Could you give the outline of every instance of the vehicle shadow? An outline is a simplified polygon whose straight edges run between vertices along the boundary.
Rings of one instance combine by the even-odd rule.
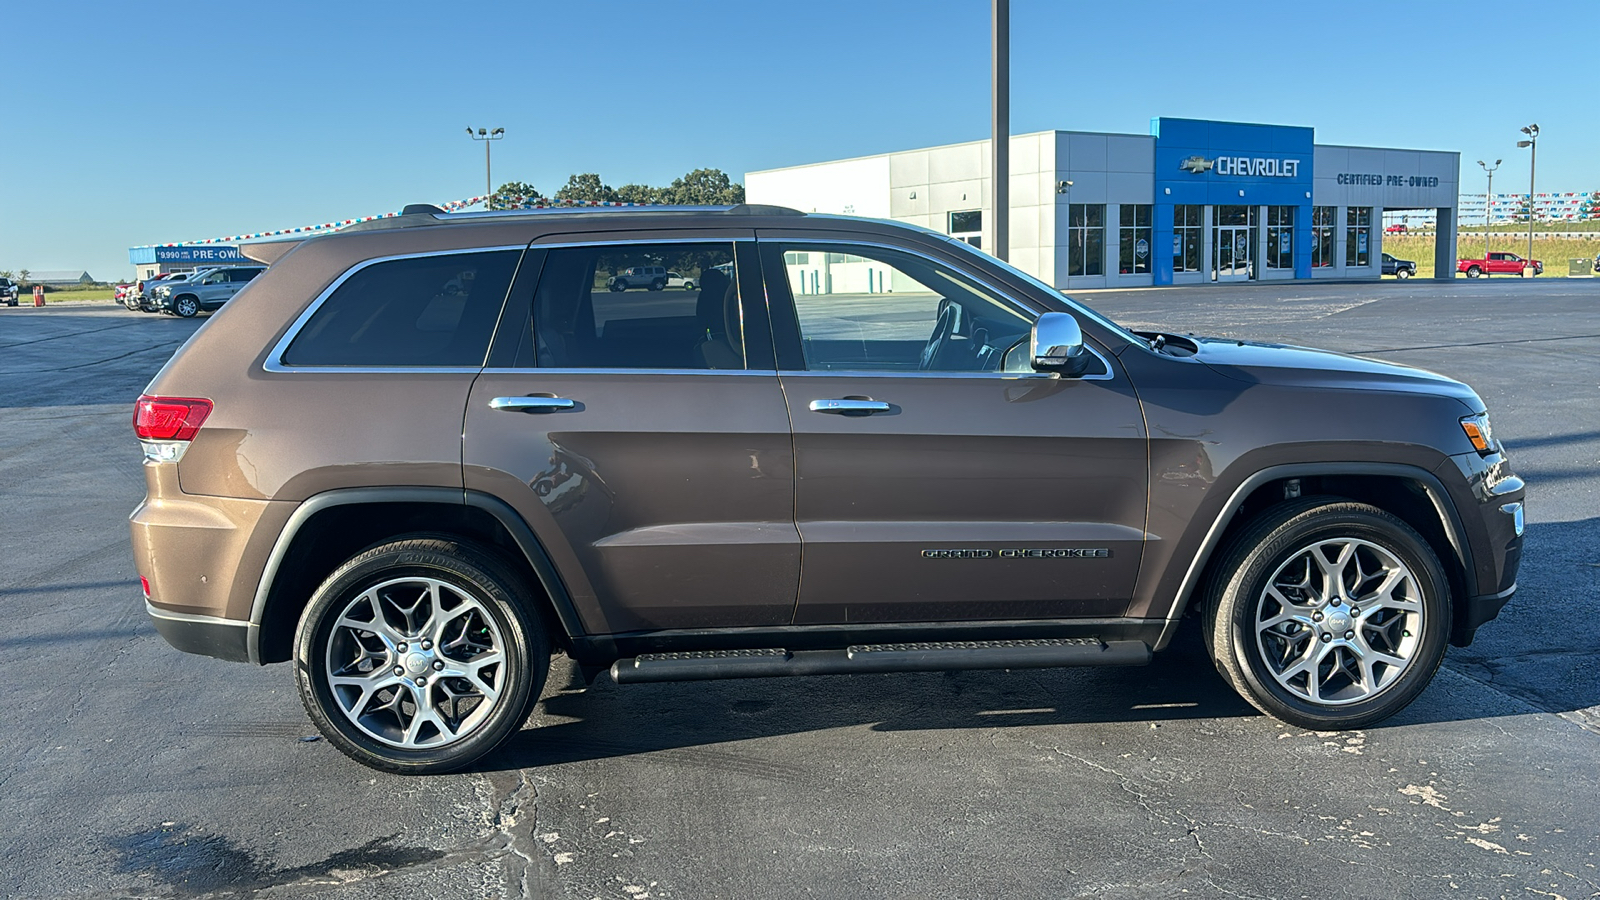
[[[1119,723],[1161,723],[1197,719],[1253,718],[1261,716],[1218,677],[1190,621],[1171,647],[1146,667],[1057,669],[758,679],[617,686],[604,674],[586,690],[566,659],[558,661],[534,722],[475,768],[482,770],[520,769],[701,747],[735,741],[865,725],[878,732]],[[1529,525],[1519,594],[1498,620],[1483,627],[1471,648],[1450,648],[1444,667],[1483,685],[1483,690],[1440,691],[1437,684],[1415,704],[1379,728],[1477,719],[1507,714],[1507,698],[1556,714],[1600,707],[1600,653],[1587,626],[1600,611],[1600,517],[1581,521]]]

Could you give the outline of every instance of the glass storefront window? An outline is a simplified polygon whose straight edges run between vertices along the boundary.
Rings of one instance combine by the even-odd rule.
[[[1203,209],[1202,205],[1175,205],[1174,209],[1174,232],[1172,254],[1174,272],[1201,272]]]
[[[1150,272],[1151,250],[1151,205],[1132,205],[1124,204],[1119,207],[1120,224],[1119,233],[1119,274],[1137,274]]]
[[[1293,269],[1292,238],[1295,208],[1291,206],[1269,206],[1267,210],[1267,224],[1265,264],[1267,268],[1286,269]]]
[[[1335,263],[1334,248],[1337,207],[1329,206],[1313,207],[1313,218],[1311,239],[1312,267],[1332,267]]]
[[[1104,275],[1105,249],[1104,245],[1105,217],[1105,204],[1069,204],[1068,227],[1068,276]]]
[[[1347,211],[1347,243],[1346,266],[1365,267],[1370,265],[1370,240],[1372,207],[1349,207]]]
[[[950,212],[948,218],[948,232],[951,236],[970,244],[981,249],[982,215],[982,210]]]

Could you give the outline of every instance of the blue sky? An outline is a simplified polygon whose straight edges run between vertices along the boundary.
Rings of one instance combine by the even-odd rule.
[[[79,3],[7,3],[8,62],[0,79],[6,138],[0,145],[0,269],[88,269],[100,279],[128,277],[127,247],[299,225],[478,195],[483,188],[483,149],[462,133],[467,126],[505,127],[508,136],[494,146],[494,181],[528,180],[549,194],[573,172],[597,171],[610,183],[664,183],[695,167],[720,167],[741,180],[745,171],[988,137],[988,1],[704,2],[343,3]],[[1514,148],[1520,125],[1540,123],[1539,190],[1600,190],[1600,105],[1590,33],[1600,22],[1594,1],[1506,4],[1481,2],[1321,3],[1013,0],[1013,132],[1065,129],[1144,133],[1155,115],[1315,126],[1318,142],[1460,150],[1468,189],[1483,190],[1475,159],[1503,157],[1496,190],[1527,190],[1527,151]]]

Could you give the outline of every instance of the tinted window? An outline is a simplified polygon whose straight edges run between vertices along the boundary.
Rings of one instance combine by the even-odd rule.
[[[807,369],[815,371],[912,371],[979,372],[1003,370],[1005,353],[1028,336],[1033,319],[962,276],[956,270],[917,255],[873,247],[840,246],[831,248],[812,245],[809,253],[786,248],[785,269],[794,304]],[[805,256],[807,263],[791,262]]]
[[[283,354],[284,365],[313,366],[455,367],[481,365],[521,251],[513,250],[424,256],[377,263],[355,271],[324,302]]]
[[[238,269],[230,271],[230,281],[237,283],[248,282],[261,273],[262,269]]]
[[[649,244],[560,248],[549,251],[534,298],[531,358],[523,354],[518,363],[543,368],[581,368],[744,369],[744,332],[731,242],[687,244]],[[665,273],[669,267],[685,279],[679,286],[665,288]],[[646,276],[661,275],[660,281],[646,281]]]

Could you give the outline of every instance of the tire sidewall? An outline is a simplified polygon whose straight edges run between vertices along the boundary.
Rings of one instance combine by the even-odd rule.
[[[432,549],[401,547],[392,544],[362,553],[333,573],[317,590],[303,612],[297,629],[295,660],[297,682],[306,707],[319,729],[346,754],[367,765],[393,772],[418,774],[451,771],[467,766],[498,746],[524,722],[537,694],[532,685],[543,680],[542,666],[549,665],[535,618],[524,612],[508,590],[504,574],[476,559]],[[505,688],[498,705],[475,733],[457,742],[432,750],[407,750],[389,746],[362,732],[341,710],[326,680],[325,650],[337,616],[351,600],[377,583],[409,577],[424,577],[444,581],[474,596],[494,620],[505,642]]]
[[[1387,718],[1410,704],[1429,685],[1441,662],[1448,642],[1451,617],[1448,581],[1436,557],[1425,541],[1403,522],[1376,509],[1352,504],[1338,504],[1305,511],[1272,530],[1262,543],[1245,554],[1244,561],[1229,580],[1217,612],[1217,624],[1225,626],[1232,670],[1242,679],[1250,701],[1273,716],[1306,728],[1329,729],[1360,727]],[[1368,700],[1336,707],[1321,706],[1302,700],[1277,683],[1257,651],[1253,629],[1256,604],[1266,582],[1282,564],[1310,544],[1348,537],[1373,543],[1402,560],[1417,580],[1423,606],[1423,635],[1410,665],[1396,682]]]

